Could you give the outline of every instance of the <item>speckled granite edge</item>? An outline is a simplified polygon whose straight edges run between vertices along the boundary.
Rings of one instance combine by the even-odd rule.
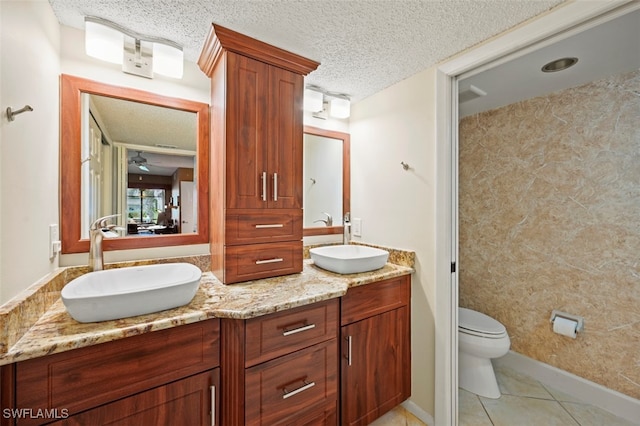
[[[59,297],[61,288],[73,278],[86,272],[86,267],[67,268],[56,272],[53,277],[45,277],[25,291],[25,297],[16,298],[0,308],[0,327],[11,334],[11,338],[6,339],[4,352],[0,353],[0,365],[12,363],[141,334],[214,318],[248,319],[346,295],[349,288],[414,273],[414,268],[390,263],[378,270],[364,273],[342,275],[329,272],[314,265],[312,260],[306,258],[302,273],[229,285],[224,285],[210,272],[203,273],[201,283],[193,300],[187,305],[165,311],[118,320],[95,323],[80,323],[71,318]],[[198,258],[186,257],[167,259],[119,263],[107,267],[120,267],[181,261],[190,261],[203,269],[198,263]]]
[[[60,292],[64,285],[77,277],[86,273],[88,268],[84,266],[60,268],[48,274],[1,306],[0,307],[0,354],[6,353],[49,309],[60,298]],[[106,264],[105,269],[160,263],[185,262],[194,264],[204,271],[210,270],[210,255],[199,255],[197,256],[190,256],[122,262]]]

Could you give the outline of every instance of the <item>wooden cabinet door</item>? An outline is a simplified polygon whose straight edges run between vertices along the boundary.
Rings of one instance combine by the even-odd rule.
[[[152,389],[70,417],[53,424],[57,426],[84,425],[162,425],[171,426],[180,424],[185,425],[204,425],[220,424],[218,404],[219,396],[219,368],[196,375]],[[214,415],[214,422],[210,417]]]
[[[269,178],[267,167],[267,133],[268,119],[267,114],[268,102],[267,104],[270,65],[230,52],[228,54],[227,106],[226,171],[226,208],[266,208]]]
[[[268,197],[268,208],[302,208],[302,196],[303,184],[302,180],[303,154],[303,108],[302,104],[303,88],[303,76],[275,67],[271,67],[269,75],[269,126],[268,149],[269,192]]]
[[[342,420],[341,425],[367,425],[402,402],[410,396],[410,360],[408,307],[401,308],[386,312],[342,327]]]
[[[302,208],[302,170],[303,160],[302,147],[303,130],[302,115],[303,76],[234,53],[228,52],[227,111],[226,182],[227,208],[237,209],[246,208]]]

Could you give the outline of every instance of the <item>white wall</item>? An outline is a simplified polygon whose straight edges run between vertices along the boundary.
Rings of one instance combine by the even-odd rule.
[[[436,202],[436,146],[435,127],[436,71],[433,67],[353,105],[350,122],[351,138],[351,200],[352,218],[362,218],[362,237],[353,239],[369,243],[413,250],[416,254],[416,272],[412,278],[412,401],[427,413],[434,414],[435,314]],[[402,169],[401,162],[409,163],[409,170]]]
[[[58,109],[60,60],[59,59],[60,31],[58,23],[48,2],[41,1],[0,1],[0,8],[0,105],[2,112],[0,123],[0,303],[9,299],[58,266],[57,258],[50,262],[48,252],[48,224],[58,224],[58,140],[59,128]],[[34,110],[17,116],[13,122],[8,122],[5,111],[8,106],[15,110],[21,108],[28,103]]]
[[[107,63],[87,56],[84,50],[84,31],[66,26],[61,26],[61,73],[77,76],[114,85],[122,86],[205,103],[210,104],[210,81],[195,63],[185,62],[184,67],[184,77],[179,80],[157,76],[153,80],[124,73],[119,65]],[[187,255],[209,254],[209,244],[199,244],[200,245],[166,247],[146,249],[110,251],[104,253],[105,262]],[[60,261],[62,266],[79,265],[87,264],[87,253],[62,255]]]
[[[207,103],[210,99],[209,81],[194,63],[185,62],[185,76],[181,81],[164,78],[147,79],[122,73],[119,67],[87,57],[84,53],[84,31],[60,26],[48,2],[44,0],[0,1],[0,105],[2,113],[0,130],[0,304],[10,299],[60,265],[87,264],[87,254],[67,255],[50,260],[48,254],[49,224],[59,224],[59,74],[64,73],[94,80]],[[109,252],[104,255],[107,262],[123,260],[209,253],[208,243],[201,245]],[[18,116],[14,122],[9,123],[4,112],[8,105],[17,110],[26,104],[31,105],[35,110]]]

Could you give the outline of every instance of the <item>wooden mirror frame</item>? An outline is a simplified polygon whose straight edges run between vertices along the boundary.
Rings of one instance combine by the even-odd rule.
[[[104,239],[103,250],[119,250],[209,243],[209,141],[210,136],[209,121],[209,106],[204,103],[165,96],[130,88],[115,86],[73,76],[61,74],[60,136],[60,218],[62,254],[89,252],[89,240],[81,238],[81,94],[86,93],[181,110],[195,113],[197,117],[197,144],[196,155],[198,206],[198,234],[174,234],[147,236],[123,237]]]
[[[350,212],[350,135],[346,133],[318,128],[310,126],[304,126],[304,133],[335,139],[341,140],[343,144],[343,161],[342,168],[343,198],[342,213],[343,217],[348,212]],[[311,236],[337,234],[341,234],[344,230],[344,226],[331,226],[329,227],[321,227],[303,228],[303,236]]]

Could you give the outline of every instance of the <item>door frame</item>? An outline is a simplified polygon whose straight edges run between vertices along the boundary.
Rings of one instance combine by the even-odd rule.
[[[442,248],[436,254],[436,277],[439,284],[436,288],[436,308],[435,325],[435,425],[458,425],[458,380],[457,367],[458,343],[457,339],[458,281],[458,162],[458,110],[457,81],[556,42],[630,12],[640,9],[640,2],[629,0],[599,1],[576,0],[561,5],[501,35],[438,66],[436,73],[436,101],[437,175],[437,187],[436,202],[439,207],[436,219],[437,225],[436,246]]]

